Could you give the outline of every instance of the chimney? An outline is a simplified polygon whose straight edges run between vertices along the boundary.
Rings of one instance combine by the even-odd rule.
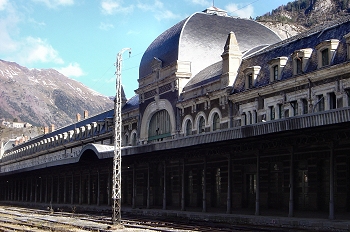
[[[78,112],[76,115],[76,120],[79,121],[81,120],[81,116]]]
[[[44,127],[44,134],[48,134],[49,132],[49,127]]]
[[[86,110],[84,110],[84,119],[88,118],[88,111]]]
[[[51,132],[55,131],[55,125],[53,124],[51,124],[50,131]]]

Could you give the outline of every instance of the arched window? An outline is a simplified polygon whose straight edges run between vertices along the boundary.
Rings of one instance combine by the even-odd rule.
[[[148,135],[148,139],[149,141],[156,140],[160,141],[164,138],[172,136],[171,135],[171,126],[170,117],[167,111],[165,110],[160,110],[153,115],[150,121]]]
[[[213,131],[215,131],[219,129],[220,129],[220,118],[218,113],[215,113],[213,117]]]
[[[127,134],[125,136],[124,146],[128,146],[129,140],[129,138]]]
[[[199,119],[198,124],[198,134],[201,133],[205,132],[205,121],[203,116],[202,115]]]
[[[186,136],[192,135],[192,124],[191,120],[187,120],[186,125]]]
[[[132,146],[136,146],[137,141],[136,137],[136,133],[133,133],[132,136],[131,144]]]

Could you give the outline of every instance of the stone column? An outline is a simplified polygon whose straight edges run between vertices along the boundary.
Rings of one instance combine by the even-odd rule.
[[[289,212],[288,217],[293,217],[294,215],[294,147],[291,148],[290,166],[290,172],[289,185],[290,189],[289,198]]]
[[[231,213],[231,207],[232,203],[231,198],[231,181],[232,183],[231,179],[232,173],[231,175],[232,170],[230,169],[232,169],[232,165],[231,154],[229,154],[228,157],[228,168],[227,185],[228,185],[227,190],[227,208],[226,213],[229,214]]]
[[[42,202],[43,198],[42,200],[43,196],[42,197],[43,193],[43,188],[42,187],[43,183],[42,179],[44,178],[40,177],[39,176],[40,180],[40,190],[39,188],[40,193],[39,196],[40,194],[39,198],[39,202]]]
[[[59,205],[60,201],[60,176],[56,177],[58,178],[57,181],[57,202]]]
[[[148,162],[147,173],[147,209],[151,208],[150,207],[150,165]]]
[[[15,201],[17,196],[16,193],[16,180],[13,180],[12,184],[13,183],[12,189],[13,187],[13,191],[12,200]]]
[[[164,171],[163,178],[164,176],[163,181],[163,210],[166,210],[166,200],[167,202],[166,195],[167,193],[166,188],[167,184],[166,175],[166,163],[167,162],[163,161]]]
[[[182,159],[182,167],[181,184],[182,191],[181,194],[181,211],[185,211],[185,161],[186,160]]]
[[[207,161],[206,157],[204,157],[203,164],[203,171],[202,175],[203,180],[202,185],[202,196],[203,194],[202,201],[202,212],[206,212],[207,211],[206,198],[206,181],[207,165]]]
[[[110,175],[111,171],[109,169],[108,173],[107,184],[107,196],[108,198],[107,203],[109,207],[111,204],[111,180]]]
[[[256,175],[256,200],[255,215],[260,215],[260,149],[257,153],[257,165],[256,170],[257,168]]]
[[[50,203],[53,203],[53,197],[54,193],[53,195],[54,187],[54,178],[55,177],[51,176],[51,190]]]
[[[97,171],[97,206],[101,205],[100,204],[100,173],[98,169]]]
[[[30,177],[30,197],[29,201],[32,202],[33,200],[33,179],[34,178]]]
[[[45,203],[47,203],[48,199],[48,178],[46,175],[45,182]]]
[[[89,206],[91,203],[91,175],[89,171],[88,176],[88,192],[87,197],[88,199],[87,200]]]
[[[74,203],[74,173],[72,173],[71,180],[72,181],[71,186],[71,205],[75,204]]]
[[[136,167],[134,166],[136,166],[134,163],[133,168],[133,178],[132,182],[133,186],[132,191],[132,208],[134,209],[136,206],[136,172],[135,174],[136,170],[135,172]]]
[[[22,194],[21,192],[22,196],[22,199],[20,200],[24,201],[24,197],[25,189],[26,185],[25,187],[25,182],[26,181],[22,180]]]
[[[37,203],[38,193],[38,181],[36,176],[35,178],[35,188],[34,199],[35,197],[34,202]]]
[[[7,181],[7,196],[6,200],[9,200],[7,201],[11,200],[11,196],[10,198],[11,195],[11,191],[10,193],[11,187],[10,183],[11,182]],[[28,194],[25,195],[28,196]],[[28,178],[27,181],[28,183]]]
[[[329,182],[330,180],[329,186],[330,184],[330,191],[329,189],[330,194],[329,205],[329,218],[330,220],[334,220],[334,147],[333,142],[330,147],[330,175]]]
[[[82,174],[80,171],[79,182],[79,205],[83,204],[82,203]]]
[[[66,195],[67,197],[67,192],[66,194],[67,190],[67,179],[65,175],[64,177],[64,188],[63,199],[64,197],[63,202],[66,203],[67,202]]]
[[[10,180],[10,199],[12,202],[13,198],[13,180]]]

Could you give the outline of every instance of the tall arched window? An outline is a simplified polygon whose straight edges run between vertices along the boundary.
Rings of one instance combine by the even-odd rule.
[[[202,115],[199,119],[198,124],[198,133],[202,133],[205,132],[205,121],[203,116]]]
[[[191,120],[187,120],[186,125],[186,136],[192,135],[192,124]]]
[[[213,117],[213,127],[212,125],[213,131],[219,130],[217,129],[220,129],[220,118],[218,113],[215,113]]]
[[[126,133],[125,137],[124,146],[128,146],[129,141],[129,137]]]
[[[136,133],[133,133],[132,136],[131,144],[132,146],[136,146],[137,141],[136,137]]]
[[[171,126],[170,117],[167,111],[165,110],[160,110],[153,115],[150,121],[148,135],[148,139],[149,141],[156,140],[160,141],[164,138],[172,136],[171,135]]]

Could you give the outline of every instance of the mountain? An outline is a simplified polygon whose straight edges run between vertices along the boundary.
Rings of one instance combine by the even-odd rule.
[[[93,115],[113,108],[113,101],[107,97],[100,94],[85,86],[81,83],[67,77],[53,69],[29,69],[16,63],[0,60],[0,120],[7,120],[11,121],[16,118],[20,121],[29,123],[35,126],[48,126],[52,124],[57,128],[75,122],[77,114],[83,115],[84,110],[88,111],[89,115]]]
[[[279,7],[270,12],[256,18],[257,21],[267,26],[279,34],[282,39],[288,38],[304,31],[323,24],[328,24],[345,16],[350,15],[350,0],[295,0]]]

